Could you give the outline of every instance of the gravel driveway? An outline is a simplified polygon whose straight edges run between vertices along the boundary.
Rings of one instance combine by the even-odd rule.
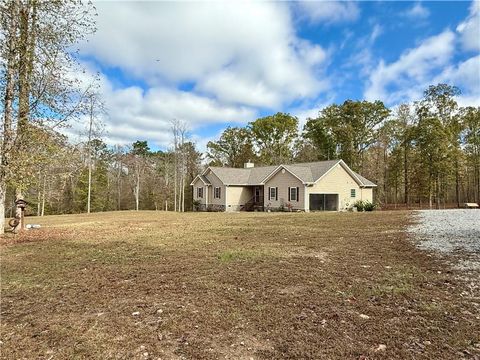
[[[450,209],[448,210],[424,210],[414,212],[417,222],[410,230],[418,241],[418,247],[427,250],[436,251],[446,255],[457,255],[461,258],[456,257],[451,259],[456,268],[468,270],[480,270],[480,210],[472,209]]]

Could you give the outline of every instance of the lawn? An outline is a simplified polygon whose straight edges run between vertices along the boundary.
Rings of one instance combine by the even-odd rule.
[[[412,219],[408,211],[364,213],[203,213],[125,212],[28,218],[28,222],[41,224],[43,229],[30,231],[15,238],[8,236],[1,240],[1,357],[7,359],[88,359],[270,359],[278,358],[319,359],[432,358],[441,359],[475,358],[480,355],[480,319],[474,296],[458,277],[456,271],[431,254],[416,249],[404,229]]]

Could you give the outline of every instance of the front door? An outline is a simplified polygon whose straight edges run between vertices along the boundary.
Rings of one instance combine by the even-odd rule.
[[[255,187],[254,192],[255,192],[254,195],[254,201],[255,203],[259,203],[261,198],[261,191],[260,187]]]

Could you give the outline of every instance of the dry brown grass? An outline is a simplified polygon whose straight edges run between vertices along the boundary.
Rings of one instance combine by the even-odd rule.
[[[84,358],[147,359],[270,359],[274,358],[321,359],[361,359],[390,358],[441,359],[474,358],[480,356],[480,319],[478,311],[478,294],[466,293],[464,285],[444,263],[414,248],[403,229],[409,220],[409,212],[300,214],[292,213],[200,213],[128,212],[47,217],[28,220],[42,224],[43,228],[15,238],[5,237],[1,250],[1,357],[7,359],[79,359]],[[381,343],[387,349],[376,351]]]

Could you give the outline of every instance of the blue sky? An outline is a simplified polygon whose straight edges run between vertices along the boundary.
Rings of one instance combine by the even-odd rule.
[[[461,105],[480,105],[480,3],[459,1],[417,2],[216,2],[97,2],[98,30],[81,49],[81,59],[91,73],[100,72],[101,88],[110,115],[104,119],[107,141],[111,144],[127,144],[137,140],[147,140],[156,148],[164,149],[171,145],[170,125],[173,118],[184,121],[192,138],[203,150],[207,141],[215,139],[226,126],[243,126],[259,117],[281,111],[298,116],[301,124],[327,105],[351,99],[383,100],[390,107],[420,98],[424,89],[430,84],[445,82],[459,86],[463,93],[459,100]]]

